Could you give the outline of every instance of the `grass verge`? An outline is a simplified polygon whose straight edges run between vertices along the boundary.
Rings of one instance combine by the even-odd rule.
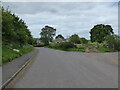
[[[17,46],[13,46],[3,45],[2,48],[2,65],[7,63],[8,62],[12,61],[13,60],[16,58],[17,58],[25,54],[34,50],[34,48],[32,46],[28,45],[24,45],[23,47]],[[21,51],[20,52],[16,52],[12,50],[14,49],[17,49]],[[15,48],[15,47],[16,47],[17,48]]]

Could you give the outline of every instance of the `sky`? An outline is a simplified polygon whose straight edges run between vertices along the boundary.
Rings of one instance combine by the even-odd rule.
[[[77,34],[81,37],[85,37],[87,39],[91,38],[89,33],[91,28],[92,29],[95,26],[93,25],[102,24],[107,24],[111,25],[115,33],[118,34],[118,3],[116,2],[5,2],[2,4],[5,8],[9,6],[9,10],[17,15],[26,22],[26,24],[30,30],[33,37],[38,38],[40,37],[40,33],[41,29],[42,28],[46,25],[52,26],[52,27],[56,28],[56,35],[61,34],[66,38],[73,34]]]

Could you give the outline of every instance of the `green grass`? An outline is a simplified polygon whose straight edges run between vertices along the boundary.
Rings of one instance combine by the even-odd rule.
[[[94,49],[92,48],[89,49],[90,52],[94,52]]]
[[[22,47],[18,46],[18,48],[16,44],[16,46],[12,46],[11,48],[11,46],[7,46],[3,45],[2,48],[2,64],[4,64],[13,60],[16,58],[17,58],[27,53],[32,51],[34,48],[32,46],[28,45],[26,45]],[[16,52],[12,50],[14,49],[16,49],[20,50],[20,52]]]

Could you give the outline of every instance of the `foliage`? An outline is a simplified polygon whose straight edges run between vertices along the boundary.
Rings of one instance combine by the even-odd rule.
[[[98,45],[100,46],[95,48],[100,52],[105,53],[105,52],[109,52],[113,51],[113,50],[105,47],[104,44],[100,44],[96,42],[92,43],[93,42],[89,42],[90,44],[91,45],[83,44],[76,44],[74,47],[70,48],[67,47],[67,49],[65,48],[61,48],[62,44],[58,43],[52,43],[47,47],[50,48],[57,49],[58,50],[71,51],[76,51],[85,52],[87,47],[89,47],[89,51],[92,52],[94,52],[94,47]]]
[[[21,45],[28,44],[26,43],[32,44],[32,37],[31,33],[28,29],[24,21],[14,14],[13,14],[9,11],[4,9],[3,7],[2,9],[2,39],[3,43],[7,43],[8,44],[13,43],[17,43]]]
[[[94,49],[93,48],[89,48],[90,53],[91,52],[94,52]]]
[[[82,48],[86,48],[87,45],[85,44],[75,44],[76,46],[76,48],[81,49]]]
[[[96,42],[87,41],[89,42],[85,45],[88,47],[97,47],[101,44],[100,43]]]
[[[100,52],[111,52],[112,50],[103,46],[101,46],[96,49]]]
[[[88,42],[88,40],[84,38],[80,38],[81,40],[82,45],[83,44],[87,44]]]
[[[6,11],[2,6],[2,9],[0,10],[2,13],[2,60],[3,64],[12,60],[20,56],[33,50],[33,49],[34,48],[29,45],[27,44],[33,44],[33,39],[31,33],[28,28],[25,22],[17,16],[6,9]],[[18,49],[21,51],[18,53],[13,51],[13,49]]]
[[[77,48],[76,45],[75,46],[72,42],[72,46],[70,42],[63,42],[61,43],[52,43],[48,46],[46,47],[51,48],[60,50],[69,51],[80,51],[85,52],[85,48],[83,47]],[[66,43],[67,43],[67,44],[66,45]]]
[[[52,43],[48,46],[51,48],[57,48],[55,49],[59,48],[64,49],[75,48],[75,45],[73,43],[69,42],[63,42],[59,43]]]
[[[22,55],[32,51],[34,48],[33,47],[29,45],[25,45],[22,47],[21,47],[17,45],[13,45],[12,47],[7,45],[3,45],[2,48],[2,64],[4,64],[11,61],[16,58]],[[17,52],[13,51],[14,48],[20,50],[20,52]]]
[[[78,48],[80,49],[76,48],[70,48],[65,51],[76,51],[85,52],[85,48]]]
[[[50,43],[49,46],[51,48],[60,48],[59,43]]]
[[[91,36],[90,37],[92,42],[96,42],[94,41],[101,43],[104,41],[106,36],[109,35],[113,34],[114,33],[112,27],[109,25],[99,24],[97,25],[96,25],[91,29],[90,34]]]
[[[69,37],[70,42],[77,44],[81,43],[80,40],[79,36],[76,34],[73,35]]]
[[[120,36],[116,35],[108,35],[105,40],[107,42],[108,48],[115,50],[116,50],[120,51]]]
[[[58,39],[56,38],[60,38],[64,39],[64,37],[60,34],[54,38]]]
[[[75,48],[75,45],[73,43],[69,42],[63,42],[59,44],[59,48],[60,47],[63,49]]]
[[[51,42],[52,42],[54,35],[55,37],[56,29],[54,29],[54,28],[49,26],[45,26],[45,27],[41,29],[41,34],[40,32],[41,37],[41,41],[46,45],[50,44],[48,43]]]

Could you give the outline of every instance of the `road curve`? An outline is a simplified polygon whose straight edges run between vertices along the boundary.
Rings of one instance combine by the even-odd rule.
[[[42,48],[37,48],[39,51],[38,56],[36,57],[34,62],[24,75],[24,76],[20,78],[21,79],[17,81],[13,88],[117,88],[118,86],[118,53],[91,53],[73,52],[68,52],[50,49],[41,47]]]

